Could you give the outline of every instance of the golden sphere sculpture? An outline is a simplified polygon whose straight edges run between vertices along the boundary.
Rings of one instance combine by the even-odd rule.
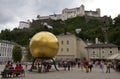
[[[57,54],[59,46],[57,38],[55,37],[56,36],[51,33],[46,31],[42,31],[44,32],[40,32],[34,35],[30,41],[29,47],[30,49],[30,51],[33,57],[51,57],[51,58],[55,56]]]

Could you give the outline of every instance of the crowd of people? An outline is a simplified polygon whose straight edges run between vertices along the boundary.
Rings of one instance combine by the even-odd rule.
[[[110,61],[100,61],[99,59],[98,61],[93,61],[91,60],[91,61],[87,61],[87,60],[86,61],[78,61],[78,62],[73,62],[73,61],[60,61],[60,62],[58,62],[58,67],[63,67],[65,71],[67,70],[70,71],[72,68],[77,66],[78,68],[81,68],[82,72],[84,68],[86,73],[87,73],[92,71],[94,67],[98,67],[100,69],[100,71],[102,71],[102,72],[110,73],[110,69],[112,67],[112,63]],[[106,68],[105,67],[106,67]],[[105,70],[106,69],[106,70]]]
[[[58,67],[64,68],[65,72],[66,71],[68,70],[69,72],[72,68],[77,67],[82,71],[85,70],[86,73],[91,72],[93,71],[94,67],[99,67],[100,71],[103,72],[110,73],[110,68],[112,67],[112,63],[109,61],[103,61],[97,60],[99,61],[94,61],[90,60],[92,61],[86,61],[88,60],[82,61],[80,60],[76,62],[74,61],[70,61],[66,60],[68,61],[60,61],[56,64],[58,64]],[[37,63],[31,66],[30,71],[35,70],[33,69],[37,69],[39,72],[44,71],[46,70],[46,72],[50,71],[48,70],[51,69],[51,67],[52,67],[50,63],[42,62],[43,63],[38,62],[40,63],[37,62]],[[23,66],[19,63],[15,64],[17,65],[15,66],[14,67],[12,63],[8,61],[6,65],[5,66],[4,70],[10,70],[19,69],[23,69]],[[25,65],[25,66],[27,70],[27,65]],[[42,69],[43,67],[43,70]]]

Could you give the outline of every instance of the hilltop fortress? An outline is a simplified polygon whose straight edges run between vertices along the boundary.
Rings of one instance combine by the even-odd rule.
[[[84,5],[82,5],[79,7],[70,9],[66,8],[62,10],[62,14],[57,14],[46,16],[42,16],[38,15],[37,18],[39,20],[50,19],[55,20],[59,20],[59,19],[63,20],[67,20],[69,18],[73,18],[79,16],[87,16],[100,17],[100,9],[98,8],[97,7],[96,11],[93,11],[89,10],[91,11],[86,11]]]
[[[101,15],[101,13],[99,8],[96,9],[96,11],[92,11],[92,10],[89,11],[85,10],[85,9],[84,5],[81,5],[80,7],[68,9],[68,8],[63,9],[61,14],[55,14],[47,16],[43,16],[37,15],[37,19],[34,20],[33,18],[32,23],[28,20],[27,22],[21,21],[19,23],[19,28],[21,29],[26,28],[35,27],[37,23],[37,26],[40,26],[42,22],[48,22],[50,19],[55,20],[64,20],[62,21],[69,19],[69,18],[73,18],[79,16],[85,16],[86,20],[87,21],[92,18],[94,17],[98,17],[96,18],[101,19],[100,13]]]

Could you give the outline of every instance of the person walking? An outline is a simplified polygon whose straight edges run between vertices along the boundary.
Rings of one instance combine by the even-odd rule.
[[[88,67],[91,73],[93,66],[93,62],[91,61],[89,61],[89,66]]]
[[[106,65],[107,71],[106,69],[106,73],[110,73],[110,63],[111,62],[107,61]]]
[[[78,62],[77,65],[78,63],[78,67],[79,69],[81,64],[79,60]]]
[[[83,61],[81,61],[81,66],[80,64],[81,70],[82,71],[83,71],[84,65]]]
[[[65,72],[67,67],[67,62],[65,61],[64,61],[63,65]]]
[[[100,65],[99,65],[101,70],[102,70],[103,73],[104,71],[104,63],[105,62],[101,61]]]
[[[89,67],[88,69],[89,63],[88,61],[85,61],[85,65],[86,73],[90,72],[89,71]]]
[[[27,61],[25,64],[25,68],[27,69],[28,65]]]
[[[70,71],[70,68],[71,64],[69,60],[67,63],[68,71]]]

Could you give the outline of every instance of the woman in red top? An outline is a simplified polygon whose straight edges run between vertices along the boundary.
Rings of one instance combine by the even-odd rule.
[[[16,69],[21,69],[22,71],[23,68],[21,64],[18,65],[18,63],[15,68]]]
[[[19,65],[17,63],[15,69],[19,69]]]
[[[19,64],[19,69],[21,69],[22,71],[23,68],[21,64]]]

